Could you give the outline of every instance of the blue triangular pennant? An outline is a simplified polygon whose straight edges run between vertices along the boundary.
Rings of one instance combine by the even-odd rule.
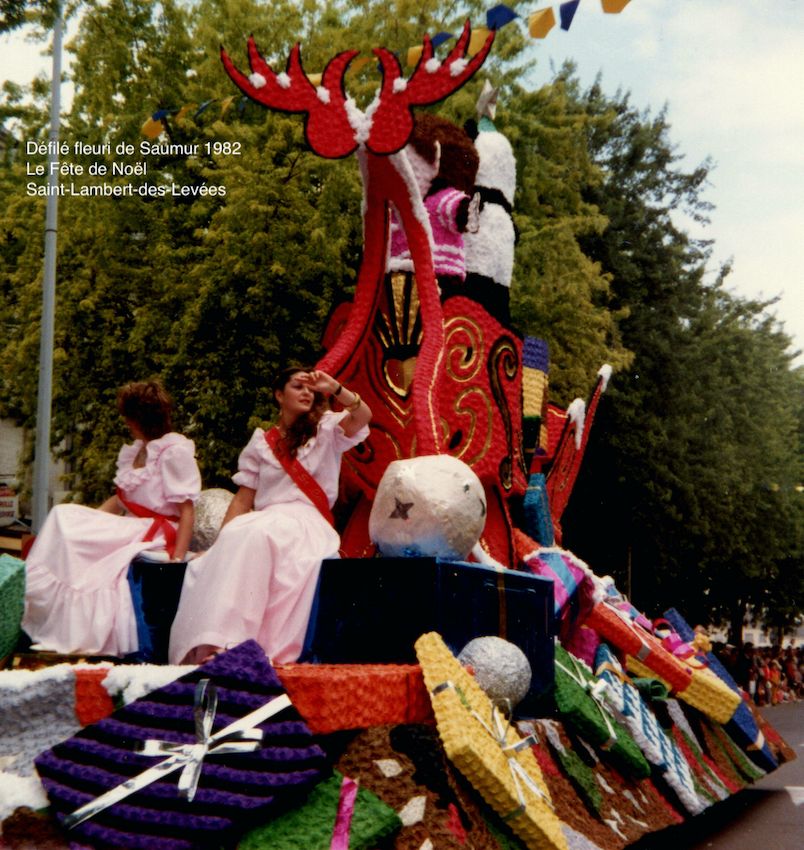
[[[454,38],[453,34],[445,32],[440,32],[431,38],[431,43],[434,49],[442,44],[449,39]]]
[[[519,16],[510,8],[503,4],[498,4],[486,12],[486,21],[488,29],[496,30],[506,25]]]
[[[570,0],[570,2],[566,2],[560,5],[559,9],[560,15],[560,28],[568,32],[580,2],[580,0]]]

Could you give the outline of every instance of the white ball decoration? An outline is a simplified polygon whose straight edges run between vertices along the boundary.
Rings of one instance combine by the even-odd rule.
[[[211,547],[218,535],[225,515],[233,496],[230,491],[220,488],[203,489],[195,505],[195,517],[192,538],[190,548],[194,551],[205,551]]]
[[[388,466],[379,484],[369,520],[369,535],[383,555],[389,557],[440,557],[453,560],[465,559],[479,539],[485,526],[487,507],[485,492],[479,478],[467,464],[449,455],[433,455],[395,461]]]
[[[483,636],[470,641],[459,654],[458,659],[464,666],[470,668],[477,682],[493,701],[509,701],[512,709],[522,700],[529,691],[532,677],[532,670],[528,659],[522,650],[514,644],[497,636]]]

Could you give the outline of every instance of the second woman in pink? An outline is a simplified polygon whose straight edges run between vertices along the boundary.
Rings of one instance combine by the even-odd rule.
[[[239,487],[224,518],[222,530],[210,550],[188,565],[178,611],[172,628],[169,655],[170,663],[199,663],[219,649],[255,638],[275,663],[295,662],[301,652],[322,559],[337,556],[340,540],[329,513],[337,497],[342,453],[366,438],[371,413],[360,397],[323,372],[290,368],[281,373],[273,385],[280,412],[277,425],[267,431],[257,428],[240,456],[238,473],[232,478]],[[335,414],[325,402],[325,393],[334,396],[346,409]]]
[[[123,656],[138,650],[137,628],[127,576],[130,563],[140,552],[154,549],[165,550],[174,561],[183,561],[193,532],[194,504],[200,494],[201,480],[191,440],[171,430],[170,399],[157,381],[127,384],[118,394],[118,407],[136,441],[120,449],[114,483],[118,491],[97,509],[77,504],[59,504],[51,510],[26,559],[26,596],[22,626],[36,648],[60,652]]]

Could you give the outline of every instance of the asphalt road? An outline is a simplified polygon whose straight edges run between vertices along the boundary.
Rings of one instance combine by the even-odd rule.
[[[731,797],[678,827],[674,827],[644,838],[633,847],[639,850],[802,850],[804,846],[804,701],[761,710],[764,715],[796,752],[798,759],[787,763],[752,786]]]

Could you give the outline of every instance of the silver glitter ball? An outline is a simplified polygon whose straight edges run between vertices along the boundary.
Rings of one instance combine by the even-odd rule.
[[[497,636],[484,636],[471,640],[461,651],[457,659],[466,667],[471,667],[477,682],[480,686],[493,701],[509,701],[512,709],[524,698],[530,688],[532,673],[531,666],[525,654],[518,646]]]
[[[227,490],[219,488],[203,489],[195,505],[195,518],[192,538],[190,548],[196,552],[208,550],[216,539],[226,512],[233,497],[233,493]]]

